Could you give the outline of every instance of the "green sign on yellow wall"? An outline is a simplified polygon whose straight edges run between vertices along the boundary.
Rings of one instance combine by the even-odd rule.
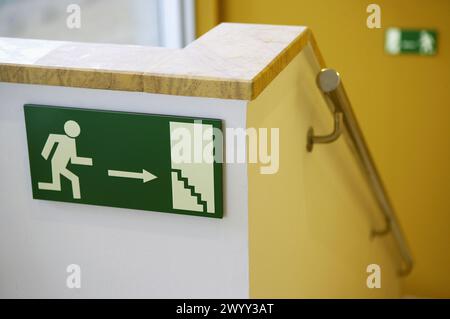
[[[40,199],[127,208],[221,218],[223,214],[222,175],[222,164],[215,160],[209,161],[202,158],[198,161],[191,161],[179,156],[178,152],[192,152],[189,148],[199,144],[202,152],[210,152],[211,158],[215,152],[221,152],[222,145],[212,137],[214,129],[221,129],[221,121],[214,119],[204,119],[84,109],[31,105],[24,106],[33,194],[34,199]],[[183,142],[184,149],[176,144]],[[207,148],[209,142],[213,146]]]
[[[385,47],[386,52],[393,55],[406,54],[431,55],[435,55],[437,51],[437,32],[433,30],[419,29],[409,29],[389,28],[386,30]]]

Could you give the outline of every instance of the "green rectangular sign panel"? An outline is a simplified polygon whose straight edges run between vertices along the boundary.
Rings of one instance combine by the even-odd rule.
[[[385,47],[386,52],[393,55],[404,54],[433,55],[435,55],[437,51],[437,32],[433,30],[405,29],[393,28],[389,28],[386,30]]]
[[[222,142],[213,137],[214,131],[222,129],[220,120],[83,109],[34,105],[24,105],[32,184],[33,198],[39,199],[127,208],[219,218],[223,217],[222,163],[214,158],[214,154],[222,154]]]

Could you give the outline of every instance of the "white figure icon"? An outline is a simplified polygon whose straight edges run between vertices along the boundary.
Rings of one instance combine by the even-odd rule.
[[[80,157],[77,156],[76,143],[75,138],[79,136],[81,130],[77,122],[70,120],[64,124],[64,130],[67,135],[57,134],[49,134],[41,155],[47,160],[54,145],[57,143],[57,147],[51,160],[52,178],[52,182],[48,183],[38,182],[38,188],[42,190],[46,190],[61,191],[61,182],[60,177],[61,175],[67,178],[72,184],[73,199],[81,199],[79,179],[80,178],[66,168],[70,160],[71,164],[93,166],[92,158]]]
[[[420,51],[425,54],[432,54],[434,51],[434,44],[435,40],[434,39],[429,33],[425,31],[421,31],[420,36]]]

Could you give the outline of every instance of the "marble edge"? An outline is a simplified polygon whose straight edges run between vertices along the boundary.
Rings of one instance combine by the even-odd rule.
[[[292,41],[276,56],[252,79],[239,79],[223,77],[157,73],[95,68],[83,68],[41,65],[20,63],[0,62],[0,82],[47,85],[71,87],[114,90],[162,94],[244,100],[254,100],[261,93],[307,44],[310,43],[319,62],[324,68],[325,64],[310,29],[306,28]]]

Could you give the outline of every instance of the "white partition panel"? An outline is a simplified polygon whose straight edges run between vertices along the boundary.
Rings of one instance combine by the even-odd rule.
[[[246,101],[172,96],[126,92],[18,84],[0,84],[0,298],[54,297],[59,298],[159,297],[212,298],[221,297],[246,298],[249,293],[248,267],[247,170],[246,164],[224,164],[224,219],[216,219],[134,210],[37,200],[33,200],[32,195],[23,107],[27,103],[60,106],[174,115],[217,118],[223,120],[224,127],[246,127]],[[66,286],[67,268],[71,263],[81,266],[81,289],[70,289]]]

